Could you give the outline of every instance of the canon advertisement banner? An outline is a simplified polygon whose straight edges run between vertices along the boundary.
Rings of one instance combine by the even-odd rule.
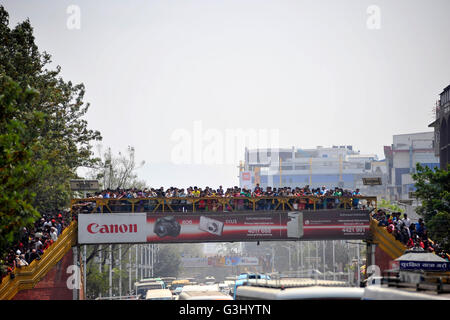
[[[78,214],[78,242],[81,244],[92,244],[99,243],[103,244],[114,243],[145,243],[147,235],[146,226],[147,213],[122,213],[104,214]]]
[[[285,240],[329,240],[352,239],[366,239],[369,234],[369,215],[367,210],[319,210],[321,211],[284,212],[219,213],[215,212],[193,213],[171,213],[85,214],[79,215],[79,243],[144,243],[207,242]]]

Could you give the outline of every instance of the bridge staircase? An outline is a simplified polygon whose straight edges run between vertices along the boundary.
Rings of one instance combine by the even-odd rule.
[[[10,300],[15,298],[20,293],[35,288],[38,283],[50,272],[77,243],[77,222],[73,221],[61,234],[53,244],[47,248],[39,260],[32,261],[28,266],[17,268],[12,272],[13,276],[5,276],[0,284],[0,300]]]

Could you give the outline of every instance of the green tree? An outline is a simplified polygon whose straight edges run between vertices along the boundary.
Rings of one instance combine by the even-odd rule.
[[[157,259],[154,268],[154,273],[155,277],[167,277],[165,276],[177,277],[181,269],[181,260],[180,253],[178,249],[172,245],[160,245],[157,255],[156,254]]]
[[[384,199],[380,199],[382,200],[378,202],[378,208],[381,209],[386,209],[390,211],[391,212],[399,212],[404,213],[405,209],[404,209],[399,206],[395,204],[393,204],[389,201]]]
[[[428,231],[428,236],[435,241],[446,251],[450,252],[450,242],[449,238],[450,228],[450,164],[446,170],[435,168],[434,170],[426,166],[422,166],[418,163],[416,167],[416,173],[412,174],[415,182],[416,192],[416,197],[421,200],[421,205],[416,208],[416,212],[423,217]]]
[[[119,295],[119,288],[118,284],[120,277],[122,280],[122,296],[128,291],[130,276],[129,269],[132,268],[131,276],[132,288],[134,288],[134,282],[137,281],[134,269],[136,265],[136,260],[134,252],[135,245],[129,244],[113,244],[104,246],[94,245],[87,245],[86,254],[87,252],[86,262],[87,266],[86,271],[86,276],[87,290],[89,297],[97,297],[101,295],[106,296],[109,294],[109,263],[111,263],[112,272],[113,294]],[[120,245],[121,250],[118,249]]]
[[[0,72],[0,227],[0,252],[5,253],[10,244],[15,241],[21,227],[30,225],[40,216],[32,204],[36,196],[32,189],[39,177],[39,172],[48,168],[44,160],[34,161],[34,155],[41,146],[41,141],[28,133],[31,125],[35,128],[43,128],[43,116],[41,112],[35,111],[26,114],[26,122],[21,115],[21,106],[25,104],[30,103],[38,98],[38,93],[31,89],[22,90],[18,84]]]
[[[109,283],[109,277],[108,270],[104,267],[102,272],[97,268],[91,268],[87,276],[87,297],[99,297],[101,293],[105,293],[108,291]]]
[[[84,117],[90,105],[83,102],[85,91],[84,84],[73,85],[70,81],[66,82],[59,75],[61,69],[58,65],[55,70],[49,70],[48,66],[51,62],[51,57],[48,53],[39,51],[35,41],[31,24],[28,19],[18,24],[13,29],[9,28],[9,16],[4,7],[0,5],[0,73],[6,75],[19,84],[20,88],[33,88],[39,92],[36,99],[28,100],[20,105],[20,111],[16,115],[17,120],[23,122],[27,129],[28,135],[40,141],[40,148],[35,150],[32,155],[35,162],[45,161],[49,166],[39,171],[37,179],[34,184],[30,186],[36,195],[33,201],[34,207],[40,212],[54,212],[68,205],[71,195],[69,180],[76,177],[76,168],[94,165],[98,160],[92,157],[91,142],[97,140],[101,140],[100,132],[87,129],[87,122]],[[43,125],[33,126],[34,112],[40,112]]]

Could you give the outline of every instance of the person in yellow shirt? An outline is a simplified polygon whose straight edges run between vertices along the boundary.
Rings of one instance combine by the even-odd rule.
[[[192,190],[192,195],[195,197],[200,197],[200,190],[196,187],[195,186],[193,192]]]

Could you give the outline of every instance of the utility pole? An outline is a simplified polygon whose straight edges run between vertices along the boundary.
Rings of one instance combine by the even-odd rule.
[[[99,258],[99,273],[102,274],[102,247],[100,244],[98,248],[99,252],[98,250]],[[102,293],[100,290],[99,295],[99,297],[102,297]]]
[[[151,253],[152,251],[151,258],[151,274],[153,278],[154,276],[154,272],[155,256],[155,244],[151,244]]]
[[[128,295],[131,295],[131,273],[132,269],[131,256],[131,250],[130,246],[128,250],[129,254],[128,260],[129,276],[129,286]]]
[[[112,245],[109,245],[109,297],[112,297]]]
[[[272,272],[274,272],[274,247],[272,244],[272,260],[271,258],[272,262]]]
[[[319,263],[318,265],[319,257],[319,242],[317,241],[315,242],[316,246],[316,269],[319,269]]]
[[[83,293],[85,301],[86,299],[86,295],[87,291],[86,286],[86,277],[87,273],[86,268],[87,248],[86,244],[85,246],[84,244],[83,253]]]
[[[301,242],[301,267],[303,271],[304,265],[304,242]]]
[[[122,251],[121,244],[119,244],[119,295],[121,298],[122,294]]]
[[[140,250],[140,279],[141,279],[145,278],[143,276],[143,247],[140,245],[139,244]]]
[[[135,245],[135,280],[137,283],[138,279],[138,246],[140,245]]]
[[[360,284],[361,279],[360,278],[360,247],[358,242],[357,247],[357,256],[358,264],[357,269],[358,281],[357,286],[361,285]]]
[[[325,274],[326,271],[325,270],[325,260],[326,262],[325,255],[325,251],[326,241],[323,241],[323,273],[324,281],[326,276],[325,277],[326,272]]]
[[[333,262],[332,260],[333,268],[333,280],[336,280],[335,275],[336,270],[335,269],[335,240],[333,240],[332,243],[332,250]]]

